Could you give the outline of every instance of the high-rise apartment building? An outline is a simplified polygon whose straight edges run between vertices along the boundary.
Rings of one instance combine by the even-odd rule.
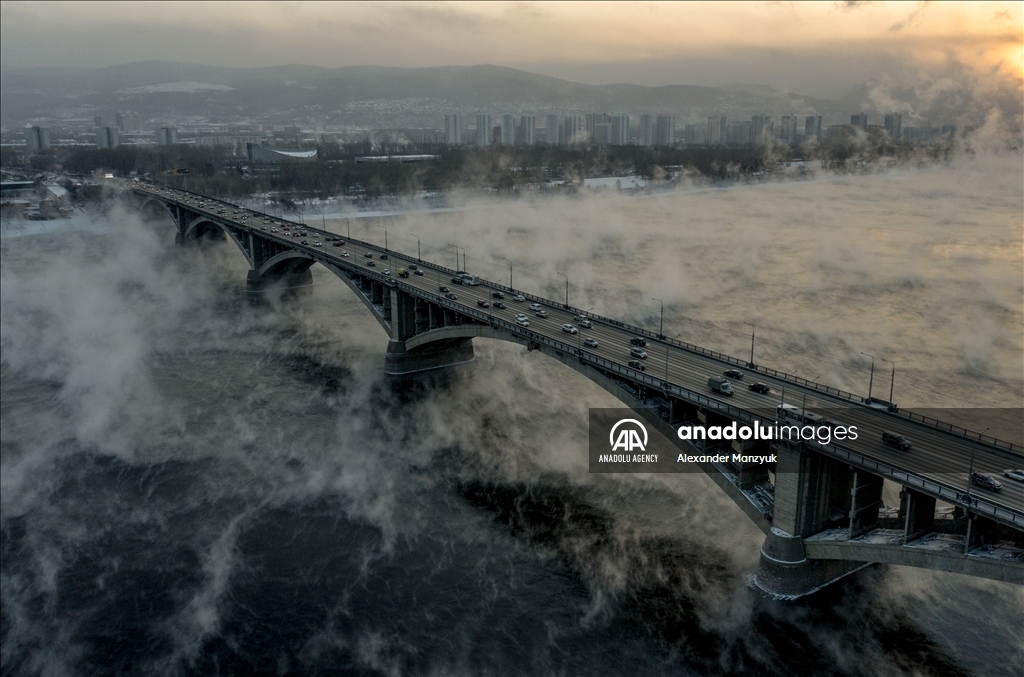
[[[780,122],[779,139],[781,142],[792,145],[798,143],[797,128],[797,116],[793,114],[781,116]]]
[[[720,145],[725,143],[726,139],[726,134],[727,120],[726,116],[717,115],[708,117],[707,145]]]
[[[490,146],[492,139],[492,133],[491,115],[488,113],[480,113],[476,115],[476,126],[477,136],[476,143],[480,146]]]
[[[118,112],[116,115],[116,124],[119,131],[129,133],[137,133],[141,131],[141,116],[135,112]]]
[[[902,116],[898,111],[884,115],[884,127],[891,140],[898,141],[901,139]]]
[[[629,116],[625,114],[616,114],[610,116],[610,136],[609,145],[627,145],[629,140]]]
[[[655,132],[653,119],[651,115],[647,113],[643,113],[639,116],[638,127],[638,145],[645,146],[649,146],[654,145]]]
[[[578,114],[571,114],[564,117],[563,143],[570,145],[574,145],[586,143],[587,139],[587,132],[584,117]]]
[[[521,123],[519,129],[519,135],[518,144],[523,145],[530,146],[534,145],[536,136],[536,117],[533,115],[524,115],[520,117]]]
[[[515,143],[515,115],[507,113],[501,116],[500,129],[501,127],[500,138],[501,145],[511,145]]]
[[[606,145],[610,144],[612,134],[611,129],[612,125],[609,123],[595,123],[593,131],[593,140],[596,145]]]
[[[547,114],[545,117],[545,140],[548,145],[557,145],[564,142],[559,121],[559,116],[556,114]]]
[[[173,145],[177,143],[177,129],[173,127],[163,127],[156,130],[156,143],[159,145]]]
[[[725,143],[729,145],[746,145],[750,143],[750,133],[751,123],[748,121],[732,121],[727,124]]]
[[[38,153],[50,148],[50,141],[48,129],[36,126],[25,129],[26,143],[26,150],[31,153]]]
[[[105,127],[98,130],[96,134],[96,144],[98,149],[116,149],[119,144],[119,136],[117,128]]]
[[[772,125],[770,117],[762,114],[752,115],[751,124],[751,142],[755,145],[766,145],[772,137]]]
[[[448,145],[461,145],[463,142],[462,128],[463,120],[463,116],[458,113],[445,115],[445,140]]]
[[[820,143],[822,138],[822,115],[810,115],[805,117],[804,134],[804,142],[811,142]]]
[[[851,126],[862,131],[866,131],[868,127],[868,118],[867,114],[852,114],[851,117]]]
[[[657,115],[654,133],[654,144],[660,146],[672,146],[674,143],[675,127],[675,115]]]

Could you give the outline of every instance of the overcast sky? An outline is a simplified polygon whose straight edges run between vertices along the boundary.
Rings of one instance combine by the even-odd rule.
[[[762,84],[805,94],[834,97],[871,78],[917,77],[955,67],[1020,80],[1024,58],[1022,3],[827,2],[819,3],[387,3],[109,3],[1,2],[0,7],[0,57],[4,68],[42,66],[105,66],[143,60],[166,60],[239,67],[304,63],[335,68],[350,65],[416,66],[498,64],[586,83],[683,84],[711,85]]]

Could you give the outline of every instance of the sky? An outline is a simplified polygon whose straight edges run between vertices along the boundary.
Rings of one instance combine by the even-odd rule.
[[[332,67],[356,65],[421,66],[496,64],[590,84],[621,82],[644,85],[690,84],[712,86],[759,84],[815,96],[837,97],[871,78],[917,78],[962,69],[1021,80],[1024,58],[1021,2],[621,3],[508,2],[504,3],[205,3],[1,2],[0,7],[0,57],[5,68],[48,66],[100,67],[146,60],[180,61],[234,67],[304,64]]]

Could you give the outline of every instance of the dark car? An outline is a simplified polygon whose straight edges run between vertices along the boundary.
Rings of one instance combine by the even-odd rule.
[[[630,344],[634,346],[644,347],[647,345],[647,341],[643,338],[637,336],[630,339]]]
[[[344,245],[345,243],[345,241],[341,239],[337,239],[336,241],[338,244],[339,245]]]
[[[748,389],[752,391],[756,392],[760,394],[768,394],[772,391],[768,385],[759,382],[757,383],[753,383],[748,385]]]
[[[457,296],[453,293],[450,292],[445,294],[445,297],[450,300],[457,300]]]
[[[342,241],[338,240],[337,240],[333,242],[333,246],[338,247],[343,246],[344,243]]]
[[[369,267],[375,267],[376,265],[377,264],[373,261],[369,261],[365,264]]]
[[[970,479],[971,484],[995,492],[1000,491],[1002,487],[1002,484],[992,476],[985,473],[977,472],[972,472]]]
[[[487,301],[482,299],[477,301],[477,304],[479,307],[488,308],[490,307],[490,303]]]
[[[307,240],[302,240],[301,243],[303,245],[309,245],[309,241]]]
[[[740,371],[733,369],[723,372],[723,375],[729,378],[739,380],[743,380],[743,375]]]
[[[382,254],[378,257],[382,260],[388,260],[389,258],[387,254]]]
[[[912,447],[911,442],[901,435],[887,431],[882,432],[882,440],[884,444],[898,449],[904,451],[909,451]]]
[[[416,275],[423,276],[424,274],[424,272],[422,270],[418,269],[414,269],[413,272]]]
[[[443,293],[446,293],[450,291],[449,287],[443,285],[439,287],[439,291]]]
[[[450,282],[457,285],[461,285],[462,283],[462,278],[460,277],[451,277]]]
[[[418,269],[418,266],[415,264],[410,264],[409,267],[409,269],[414,270],[414,271]]]
[[[496,292],[492,292],[492,297],[496,299],[503,299],[506,297],[503,293],[499,291],[494,291]]]
[[[642,371],[646,371],[646,366],[641,362],[636,360],[632,360],[628,362],[628,366],[635,369]]]
[[[492,304],[494,308],[501,309],[506,309],[506,305],[502,302],[500,301],[496,301]]]
[[[368,252],[364,253],[364,255],[365,258],[371,258],[373,257],[372,253]]]

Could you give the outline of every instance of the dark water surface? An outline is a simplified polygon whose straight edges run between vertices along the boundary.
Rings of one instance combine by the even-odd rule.
[[[3,242],[2,501],[1,505],[2,675],[334,675],[1020,675],[1024,602],[1020,588],[946,574],[881,567],[866,570],[808,600],[782,606],[763,600],[745,585],[761,539],[741,514],[700,477],[591,477],[586,471],[586,407],[615,405],[608,395],[553,364],[540,364],[520,348],[477,341],[478,361],[453,373],[397,382],[381,376],[385,336],[342,286],[322,272],[311,292],[254,302],[241,293],[244,265],[227,244],[182,252],[169,247],[166,227],[115,216],[113,234],[8,239]]]

